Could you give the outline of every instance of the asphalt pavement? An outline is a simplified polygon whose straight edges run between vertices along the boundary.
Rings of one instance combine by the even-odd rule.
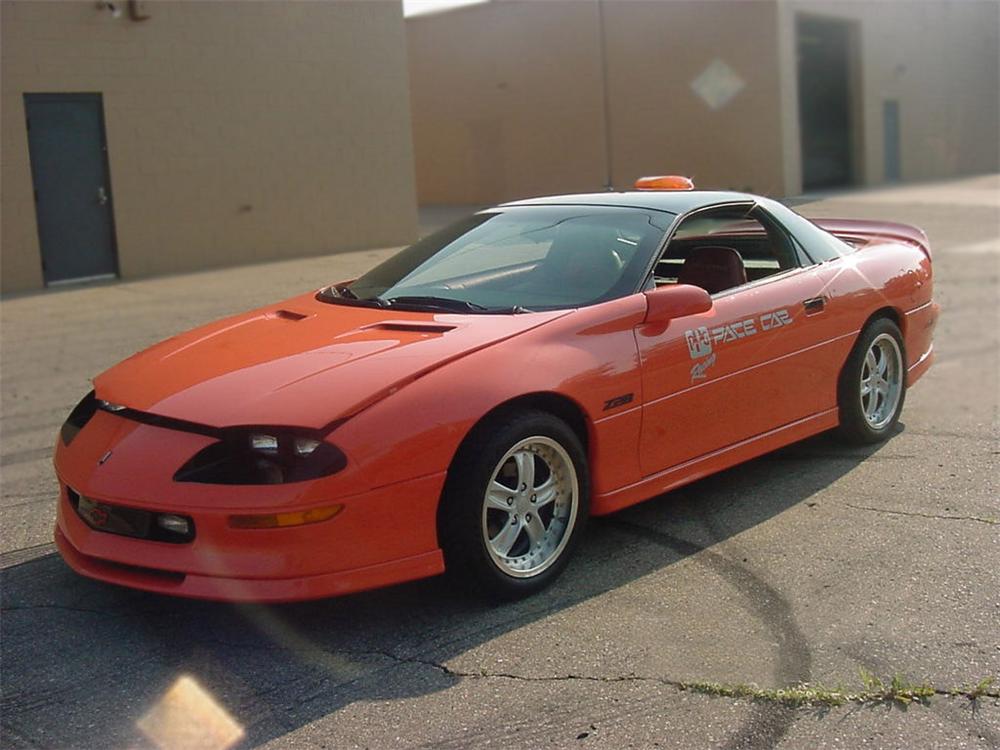
[[[680,748],[1000,748],[1000,435],[1000,176],[984,176],[943,183],[844,193],[803,202],[805,215],[880,218],[917,224],[927,230],[933,245],[936,296],[944,311],[936,333],[937,364],[908,395],[900,429],[886,444],[860,450],[822,435],[592,523],[572,565],[551,589],[526,601],[497,607],[466,598],[436,579],[320,602],[264,607],[185,601],[83,580],[64,565],[50,544],[57,492],[49,461],[59,426],[95,374],[138,349],[193,325],[355,275],[389,252],[372,251],[10,297],[0,303],[0,365],[2,369],[0,543],[2,692],[0,745],[6,748],[143,748],[180,740],[220,744],[242,732],[241,748],[465,747]],[[717,695],[750,683],[762,689],[808,684],[842,694],[863,690],[859,671],[937,690],[923,702],[875,701],[793,707],[771,695],[746,698]],[[947,694],[995,680],[977,700]]]

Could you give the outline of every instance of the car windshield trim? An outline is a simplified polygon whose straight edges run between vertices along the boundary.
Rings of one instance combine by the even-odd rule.
[[[645,207],[570,203],[554,205],[511,205],[481,210],[407,247],[349,284],[325,290],[320,299],[325,302],[438,310],[445,308],[448,312],[514,314],[532,311],[573,309],[627,296],[640,289],[643,271],[676,217],[676,213]]]
[[[321,290],[314,296],[318,301],[328,304],[339,304],[349,306],[424,312],[440,312],[470,314],[524,314],[538,311],[519,305],[488,307],[466,301],[440,297],[395,297],[387,300],[379,297],[369,298],[358,298],[351,293],[344,295],[345,289],[332,286]]]

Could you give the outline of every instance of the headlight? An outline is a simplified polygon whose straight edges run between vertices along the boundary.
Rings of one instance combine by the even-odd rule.
[[[95,392],[91,391],[84,397],[70,413],[62,427],[60,433],[63,443],[68,446],[74,438],[93,416],[98,407],[98,402],[95,396]]]
[[[196,454],[175,473],[174,480],[181,482],[248,485],[279,484],[309,480],[335,473],[346,466],[346,458],[341,451],[317,435],[285,429],[257,428],[234,428],[225,431],[221,440],[207,446]]]

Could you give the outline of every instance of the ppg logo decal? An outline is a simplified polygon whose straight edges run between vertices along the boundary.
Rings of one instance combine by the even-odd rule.
[[[712,350],[712,343],[710,334],[706,326],[685,331],[685,335],[691,359],[696,359],[711,354]]]

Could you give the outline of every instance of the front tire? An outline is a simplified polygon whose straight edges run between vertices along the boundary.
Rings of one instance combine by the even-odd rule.
[[[883,441],[891,435],[900,417],[906,394],[906,360],[903,340],[898,326],[889,319],[879,318],[869,324],[862,332],[844,367],[838,389],[840,420],[839,434],[845,441],[856,444],[870,444]]]
[[[476,427],[456,456],[443,494],[439,516],[439,534],[448,574],[472,591],[495,599],[515,599],[533,594],[550,584],[565,568],[586,523],[589,512],[589,483],[586,456],[578,436],[561,420],[546,412],[527,410],[510,413]]]

